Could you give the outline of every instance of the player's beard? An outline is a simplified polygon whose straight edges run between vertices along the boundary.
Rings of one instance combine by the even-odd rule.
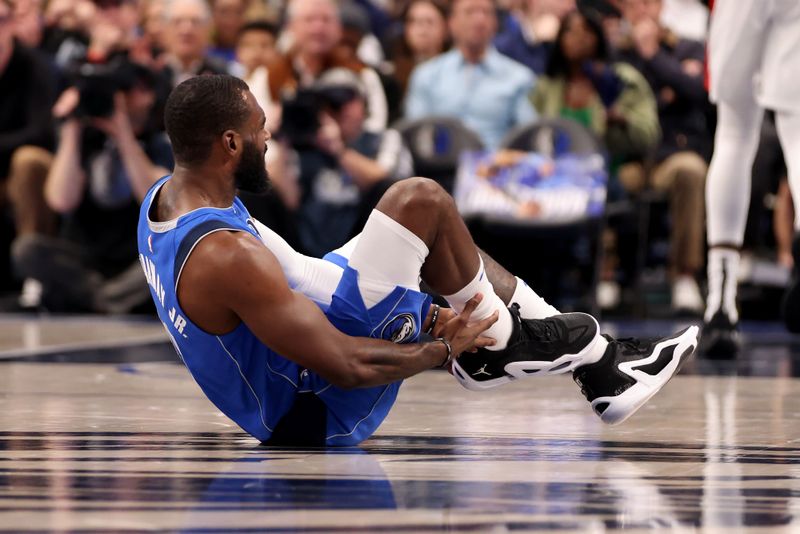
[[[234,172],[235,185],[239,190],[257,194],[262,194],[268,191],[270,187],[269,177],[266,168],[264,157],[265,153],[259,149],[256,143],[245,140],[241,158],[237,167]]]

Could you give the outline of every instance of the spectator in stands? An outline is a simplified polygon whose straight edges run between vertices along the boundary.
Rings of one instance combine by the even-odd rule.
[[[777,193],[775,199],[775,205],[773,219],[773,230],[775,238],[777,251],[777,263],[790,271],[794,266],[794,257],[792,253],[791,246],[794,233],[794,225],[795,213],[793,200],[791,191],[788,184],[788,180],[784,177],[779,184]]]
[[[272,100],[269,89],[269,73],[266,65],[278,59],[279,55],[276,49],[277,28],[263,19],[244,24],[240,31],[236,49],[237,64],[234,71],[247,83],[256,100],[265,112],[267,130],[277,133],[280,122],[281,107]],[[286,173],[286,148],[276,139],[270,139],[266,158],[271,177],[271,190],[265,194],[254,194],[240,191],[240,197],[253,216],[278,233],[293,245],[297,245],[295,225],[291,212],[299,204],[299,191],[296,183]]]
[[[433,115],[445,115],[459,118],[480,136],[487,148],[496,148],[507,131],[517,125],[532,121],[537,116],[527,97],[534,85],[534,75],[529,69],[499,53],[491,44],[497,28],[497,18],[492,0],[455,0],[451,7],[449,25],[455,48],[418,66],[412,74],[406,99],[406,117],[413,119]]]
[[[419,64],[447,51],[450,46],[449,32],[447,27],[448,11],[448,4],[441,0],[412,0],[402,12],[403,28],[402,34],[394,48],[392,56],[394,67],[394,75],[401,85],[402,91],[405,95],[412,70]]]
[[[166,24],[165,20],[166,0],[145,0],[142,7],[141,26],[143,37],[146,41],[154,58],[160,57],[166,49],[166,32],[165,28]]]
[[[767,111],[762,122],[759,145],[753,164],[750,202],[743,246],[743,258],[752,255],[757,257],[761,251],[775,249],[777,264],[784,268],[788,275],[794,264],[791,248],[794,231],[794,209],[791,192],[788,185],[786,163],[775,123],[775,115],[773,111]],[[768,226],[772,226],[772,233],[765,232]]]
[[[324,73],[313,87],[320,99],[319,127],[314,135],[311,146],[298,145],[299,181],[303,191],[303,198],[298,214],[298,229],[302,246],[310,254],[321,255],[344,244],[366,218],[382,194],[394,180],[409,177],[412,172],[411,157],[398,132],[390,129],[379,133],[367,131],[364,126],[366,118],[366,101],[364,88],[360,78],[349,69],[337,68]]]
[[[44,14],[45,34],[42,46],[45,51],[53,57],[56,66],[63,69],[76,59],[84,57],[89,43],[89,31],[98,10],[96,5],[89,0],[51,0],[47,4]]]
[[[342,28],[337,6],[333,0],[291,0],[287,9],[288,27],[292,44],[287,54],[269,65],[271,95],[274,101],[280,101],[284,98],[291,98],[298,88],[311,86],[324,72],[332,68],[341,67],[351,70],[359,75],[366,96],[368,116],[364,127],[369,131],[380,132],[386,128],[388,115],[386,97],[378,74],[357,60],[337,49],[342,36]]]
[[[209,51],[209,55],[218,58],[227,63],[235,61],[235,50],[239,32],[245,23],[245,13],[247,9],[247,0],[213,0],[211,4],[213,23],[213,46]]]
[[[166,31],[164,28],[165,24],[164,16],[167,2],[164,0],[144,0],[142,7],[142,32],[148,39],[153,47],[157,47],[163,52],[165,47]]]
[[[94,62],[102,62],[110,56],[121,52],[128,53],[139,38],[138,13],[135,0],[103,0],[95,2],[84,0],[54,0],[49,3],[45,14],[46,32],[43,47],[53,55],[57,67],[64,71],[87,60]]]
[[[18,40],[27,46],[34,48],[38,48],[42,42],[44,35],[44,30],[42,14],[42,4],[41,0],[16,0],[14,5],[15,13],[14,17],[15,35]]]
[[[207,56],[211,26],[211,14],[205,0],[172,0],[166,5],[165,18],[166,52],[165,59],[166,63],[165,72],[173,87],[193,76],[207,73],[218,74],[227,72],[227,67],[223,61]]]
[[[385,59],[383,47],[377,37],[373,35],[367,10],[361,5],[352,0],[345,0],[339,4],[340,19],[342,27],[342,37],[339,43],[351,48],[354,52],[353,56],[363,63],[379,72]]]
[[[601,23],[593,14],[574,10],[563,19],[545,76],[540,78],[532,97],[535,107],[542,116],[567,118],[583,124],[604,141],[610,160],[609,197],[614,198],[624,194],[619,183],[632,166],[635,170],[650,155],[658,142],[660,132],[655,98],[646,80],[635,68],[624,63],[611,62]],[[604,308],[615,308],[620,302],[621,289],[616,279],[617,256],[615,250],[616,234],[610,231],[604,237],[606,252],[597,296],[599,305]]]
[[[502,32],[496,36],[494,43],[499,52],[525,65],[538,75],[543,75],[563,17],[575,8],[575,0],[522,0],[517,9],[512,12]]]
[[[672,228],[671,233],[670,270],[672,282],[672,306],[677,310],[701,313],[704,308],[703,300],[695,277],[704,264],[704,190],[710,152],[711,133],[707,125],[708,97],[704,87],[704,68],[705,48],[702,43],[680,38],[659,23],[662,7],[662,0],[622,0],[622,14],[630,30],[622,39],[619,50],[620,58],[638,69],[648,81],[657,99],[662,138],[655,152],[654,169],[633,183],[622,184],[629,190],[635,192],[643,188],[647,180],[657,190],[669,192]]]
[[[101,61],[113,54],[119,52],[126,52],[130,50],[131,46],[137,38],[138,28],[138,11],[134,0],[102,0],[97,2],[97,10],[89,25],[89,34],[90,38],[87,57],[90,61]]]
[[[279,55],[276,49],[277,28],[269,22],[261,20],[247,23],[240,29],[236,47],[236,60],[241,72],[237,73],[248,85],[256,100],[265,112],[267,117],[267,129],[276,131],[279,120],[274,109],[269,89],[269,74],[267,68],[268,64],[277,60]]]
[[[336,48],[336,55],[347,62],[363,63],[376,73],[380,81],[386,101],[387,119],[387,124],[391,124],[402,117],[402,95],[399,83],[391,74],[391,69],[387,68],[384,55],[383,46],[371,32],[369,25],[369,17],[365,8],[351,0],[346,0],[339,5],[342,28],[342,36]]]
[[[538,112],[544,117],[564,117],[577,121],[590,129],[603,140],[610,155],[613,169],[626,162],[643,160],[657,144],[659,137],[659,125],[655,99],[647,82],[637,70],[627,64],[611,62],[601,25],[592,15],[574,10],[564,18],[556,39],[556,44],[546,70],[546,76],[540,78],[531,97]]]
[[[16,40],[14,36],[15,20],[11,4],[6,0],[0,0],[0,103],[0,176],[4,181],[8,176],[12,155],[20,146],[31,145],[50,149],[52,145],[52,125],[50,110],[54,97],[54,88],[51,74],[45,59],[33,50]]]
[[[9,0],[0,0],[0,182],[0,206],[6,208],[7,200],[13,203],[28,197],[33,199],[26,210],[13,210],[16,231],[22,233],[41,232],[50,234],[54,231],[55,215],[44,204],[41,193],[53,146],[53,127],[50,112],[55,95],[54,79],[46,60],[38,53],[14,38],[16,18]],[[4,256],[4,264],[0,269],[0,273],[10,278],[7,265],[8,256]],[[7,251],[10,245],[6,237],[2,246]],[[13,235],[9,228],[1,233]]]
[[[709,16],[709,4],[714,0],[664,0],[664,8],[661,14],[660,20],[662,24],[683,38],[698,41],[705,41],[708,30]]]
[[[148,290],[137,257],[135,230],[139,204],[150,186],[173,167],[171,150],[164,134],[146,130],[155,98],[153,74],[142,68],[135,68],[134,83],[123,92],[115,93],[110,116],[86,116],[77,89],[71,88],[64,92],[53,109],[56,116],[63,119],[58,148],[46,178],[43,195],[49,207],[65,218],[58,238],[37,234],[22,235],[15,240],[12,250],[13,265],[20,276],[39,280],[43,286],[42,305],[54,311],[79,311],[127,313],[149,301]],[[14,206],[20,210],[28,210],[29,205]]]

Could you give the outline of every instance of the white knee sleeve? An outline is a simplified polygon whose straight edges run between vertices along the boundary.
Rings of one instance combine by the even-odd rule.
[[[377,210],[373,210],[361,234],[351,241],[355,246],[348,250],[348,244],[344,246],[341,253],[349,258],[348,264],[359,273],[358,284],[363,300],[368,308],[381,301],[398,286],[419,290],[420,271],[429,251],[427,245],[415,234],[385,214]]]

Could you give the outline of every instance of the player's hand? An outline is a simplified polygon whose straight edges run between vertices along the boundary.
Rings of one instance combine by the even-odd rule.
[[[452,308],[440,307],[439,310],[439,315],[433,329],[430,333],[431,336],[435,338],[443,337],[443,332],[446,324],[452,319],[457,316],[456,312]],[[431,314],[429,312],[429,317]]]
[[[495,311],[491,316],[478,321],[471,321],[472,314],[483,297],[479,292],[469,300],[461,313],[453,316],[443,324],[441,329],[436,337],[442,337],[450,343],[454,359],[463,352],[468,351],[472,352],[478,348],[495,345],[496,341],[492,338],[481,335],[498,320],[499,312]]]

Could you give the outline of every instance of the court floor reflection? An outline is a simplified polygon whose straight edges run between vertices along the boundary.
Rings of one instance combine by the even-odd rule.
[[[464,391],[447,373],[429,372],[408,381],[403,387],[396,407],[376,436],[357,449],[301,450],[262,447],[238,430],[205,400],[184,369],[173,361],[135,360],[98,363],[85,353],[69,363],[44,359],[0,362],[0,531],[324,532],[482,532],[539,531],[600,533],[613,531],[722,532],[800,532],[800,381],[792,377],[797,366],[793,345],[773,343],[764,335],[749,358],[727,363],[697,361],[672,383],[637,415],[619,427],[605,427],[593,415],[569,377],[525,380],[483,394]]]

